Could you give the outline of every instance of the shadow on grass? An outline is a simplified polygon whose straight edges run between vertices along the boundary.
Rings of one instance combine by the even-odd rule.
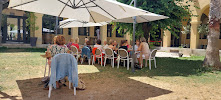
[[[44,52],[48,49],[42,48],[10,48],[4,47],[0,47],[0,52],[8,52],[6,53],[11,52]]]
[[[211,70],[209,70],[204,67],[202,67],[203,61],[201,60],[190,60],[186,59],[172,58],[157,58],[157,67],[156,69],[152,67],[152,70],[145,70],[147,71],[149,76],[182,76],[197,75],[201,75],[202,73],[210,71]]]
[[[88,74],[80,75],[86,83],[86,90],[77,90],[77,94],[75,97],[73,94],[73,90],[68,89],[68,87],[63,87],[59,89],[53,89],[52,91],[51,100],[71,100],[75,99],[80,100],[89,100],[87,99],[96,100],[143,100],[154,97],[171,93],[172,91],[167,90],[159,88],[154,86],[130,79],[127,79],[127,81],[123,81],[118,79],[115,77],[108,78],[106,77],[100,77],[94,78],[99,73],[95,73],[93,74]],[[23,100],[48,100],[47,96],[48,94],[48,90],[43,90],[43,84],[41,84],[41,78],[33,78],[35,79],[19,80],[16,81],[21,92]]]
[[[5,93],[0,91],[0,95],[4,96],[2,97],[0,97],[0,99],[4,99],[15,100],[20,100],[15,98],[19,96],[11,96]]]
[[[147,67],[145,67],[140,70],[135,70],[135,73],[132,72],[130,68],[130,70],[126,70],[126,68],[122,66],[121,65],[119,69],[116,68],[116,64],[114,69],[110,68],[110,64],[109,67],[102,67],[98,65],[95,66],[101,71],[106,71],[104,70],[112,71],[112,73],[121,72],[121,74],[132,76],[146,76],[150,77],[155,76],[183,76],[196,75],[200,75],[206,72],[210,72],[213,70],[203,67],[202,66],[203,61],[201,60],[195,60],[188,58],[181,58],[183,59],[177,58],[157,58],[157,68],[154,68],[153,60],[152,63],[152,68],[153,69],[149,70],[149,66]]]

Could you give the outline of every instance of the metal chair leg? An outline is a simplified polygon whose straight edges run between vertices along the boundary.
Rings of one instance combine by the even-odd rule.
[[[48,61],[46,57],[46,61],[45,67],[44,78],[46,73],[46,69],[48,62],[47,61]]]

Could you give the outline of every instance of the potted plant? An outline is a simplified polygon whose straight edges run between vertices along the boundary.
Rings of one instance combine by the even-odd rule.
[[[182,43],[181,46],[178,47],[180,48],[179,51],[178,56],[180,57],[184,56],[183,55],[182,51],[183,45]]]
[[[189,34],[190,34],[190,30],[191,26],[189,25],[185,26],[183,26],[183,31],[181,31],[181,33],[186,35]],[[185,42],[186,38],[185,40],[184,38],[184,43],[183,47],[188,47],[187,43],[186,45]]]
[[[200,39],[202,39],[201,34],[203,35],[207,35],[209,32],[208,24],[200,24],[198,27],[198,32],[200,35]],[[204,45],[201,44],[200,47],[202,49],[204,49]]]
[[[39,29],[40,28],[35,26],[35,25],[37,17],[35,16],[33,12],[26,12],[26,13],[28,17],[26,21],[26,23],[28,31],[30,31],[31,34],[33,34],[30,38],[30,42],[31,46],[36,46],[37,38],[36,36],[35,38],[35,31]]]

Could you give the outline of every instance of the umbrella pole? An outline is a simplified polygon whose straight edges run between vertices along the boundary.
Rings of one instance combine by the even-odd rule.
[[[132,38],[133,36],[132,40],[132,44],[133,48],[132,53],[132,60],[133,58],[132,63],[132,68],[131,66],[132,72],[135,72],[134,65],[136,59],[135,50],[135,38],[136,24],[136,16],[134,16],[133,19],[134,23],[133,21],[133,33]],[[136,7],[136,4],[137,0],[134,0],[134,7]]]
[[[55,28],[56,26],[55,32],[55,36],[57,36],[58,24],[58,17],[56,15],[56,23]]]
[[[0,39],[2,35],[1,24],[2,26],[2,13],[3,1],[0,0]],[[1,43],[1,39],[0,40],[0,44]]]

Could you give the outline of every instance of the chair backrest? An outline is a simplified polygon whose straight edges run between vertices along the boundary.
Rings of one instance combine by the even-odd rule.
[[[72,52],[72,54],[77,54],[78,52],[78,50],[76,46],[71,46],[70,48]]]
[[[106,48],[105,51],[105,55],[109,56],[113,56],[114,54],[112,49],[110,48]]]
[[[128,52],[124,49],[119,49],[118,51],[118,55],[123,58],[127,58],[128,56]]]
[[[95,51],[95,55],[101,55],[102,53],[102,52],[98,47]]]
[[[155,57],[157,50],[158,49],[154,49],[154,51],[153,49],[150,56],[153,58]]]

